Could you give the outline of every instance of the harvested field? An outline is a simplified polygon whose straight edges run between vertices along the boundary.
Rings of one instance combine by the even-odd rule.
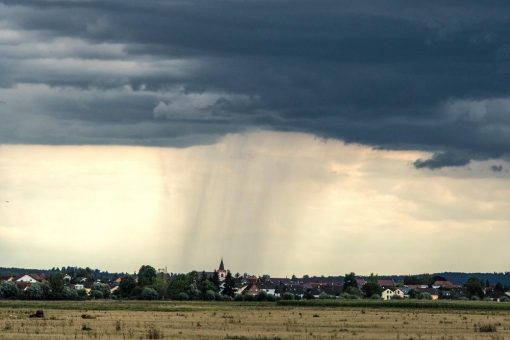
[[[510,313],[503,311],[476,311],[347,307],[341,308],[329,308],[313,306],[282,306],[274,304],[252,304],[187,302],[92,302],[9,302],[0,302],[0,339],[88,339],[92,338],[111,339],[148,339],[169,338],[190,339],[194,338],[211,339],[372,339],[499,339],[510,338]],[[38,309],[44,309],[44,318],[28,318]]]

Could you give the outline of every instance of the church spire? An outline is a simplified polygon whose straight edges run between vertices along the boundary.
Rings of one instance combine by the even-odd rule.
[[[219,271],[224,271],[224,266],[223,259],[222,257],[219,267]]]

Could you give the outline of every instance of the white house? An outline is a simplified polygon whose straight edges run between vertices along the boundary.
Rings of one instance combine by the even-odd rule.
[[[262,284],[259,286],[260,290],[265,292],[266,294],[276,296],[276,287],[278,286],[271,284],[269,284],[265,283],[267,284]]]
[[[404,298],[404,292],[401,290],[397,288],[395,289],[385,289],[381,294],[381,298],[384,300],[389,300],[397,296],[401,298]]]
[[[17,279],[16,278],[16,282],[22,282],[35,283],[39,281],[29,275],[23,275],[23,276]]]

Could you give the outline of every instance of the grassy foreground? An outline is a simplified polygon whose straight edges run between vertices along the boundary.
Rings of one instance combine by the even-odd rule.
[[[457,308],[451,307],[432,309],[430,304],[443,302],[420,302],[420,306],[402,305],[379,301],[341,301],[334,305],[325,303],[337,301],[318,300],[301,302],[295,301],[278,303],[174,302],[112,301],[60,302],[0,301],[0,339],[88,339],[92,338],[111,339],[148,339],[169,338],[188,339],[198,338],[205,339],[347,339],[353,338],[368,339],[503,339],[510,338],[510,313],[504,309],[483,310],[463,307],[477,303],[486,307],[486,302],[453,302]],[[37,309],[44,309],[45,317],[40,319],[28,318]],[[370,302],[362,306],[360,302]],[[493,302],[492,306],[502,305]]]
[[[510,303],[504,302],[500,303],[491,301],[469,301],[447,300],[432,301],[422,300],[392,300],[388,301],[376,300],[368,300],[299,300],[279,301],[277,305],[286,306],[317,307],[340,308],[352,307],[369,308],[377,308],[414,309],[454,310],[468,311],[466,310],[483,311],[510,311]]]

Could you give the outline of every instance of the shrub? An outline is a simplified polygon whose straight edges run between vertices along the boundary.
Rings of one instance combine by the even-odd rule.
[[[360,297],[364,295],[363,294],[358,288],[354,287],[349,287],[344,291],[347,293],[351,295],[352,295]]]
[[[70,300],[74,300],[78,299],[78,294],[76,290],[68,287],[64,287],[62,291],[62,295],[63,299]]]
[[[334,298],[334,297],[324,292],[323,292],[319,295],[319,299],[330,299]]]
[[[140,298],[144,300],[157,300],[159,297],[159,295],[157,291],[153,288],[148,287],[144,287],[140,295]]]
[[[418,297],[419,299],[428,300],[432,300],[432,298],[431,294],[427,292],[422,292],[424,293],[420,293]]]
[[[83,299],[85,299],[87,297],[87,293],[85,289],[80,289],[76,291],[78,298]]]
[[[393,300],[402,300],[402,297],[398,295],[394,295],[390,298]]]
[[[254,301],[255,299],[256,298],[252,295],[244,295],[243,297],[244,301]]]
[[[177,299],[182,301],[189,300],[189,297],[187,293],[183,292],[182,292],[177,295]]]
[[[216,292],[212,290],[207,290],[204,295],[204,299],[210,301],[215,300],[216,298]]]
[[[475,301],[479,301],[480,299],[480,297],[476,295],[472,295],[474,296],[471,296],[470,300]]]
[[[509,302],[510,300],[510,298],[506,296],[502,296],[499,300],[501,302]]]
[[[103,292],[99,290],[91,290],[90,294],[91,298],[97,299],[101,299],[104,298]]]
[[[227,295],[220,295],[222,301],[233,301],[233,298],[231,296]]]
[[[370,295],[370,299],[377,300],[381,299],[381,296],[378,294],[373,294],[371,297]]]
[[[457,300],[462,301],[469,301],[469,298],[468,298],[464,296],[460,296],[462,297],[458,297]]]
[[[242,301],[244,300],[242,295],[235,295],[234,297],[234,301]]]
[[[342,293],[339,295],[339,299],[346,299],[350,298],[350,294],[346,293]]]
[[[295,298],[294,294],[293,294],[289,292],[285,292],[282,296],[282,299],[285,300],[294,300]]]
[[[267,300],[267,293],[264,291],[260,291],[256,296],[256,300],[259,301],[263,301]]]
[[[360,297],[356,295],[354,295],[347,293],[343,293],[340,295],[340,299],[350,299],[348,300],[360,299]]]
[[[266,300],[269,301],[273,302],[276,301],[276,297],[275,296],[271,294],[267,294]]]

